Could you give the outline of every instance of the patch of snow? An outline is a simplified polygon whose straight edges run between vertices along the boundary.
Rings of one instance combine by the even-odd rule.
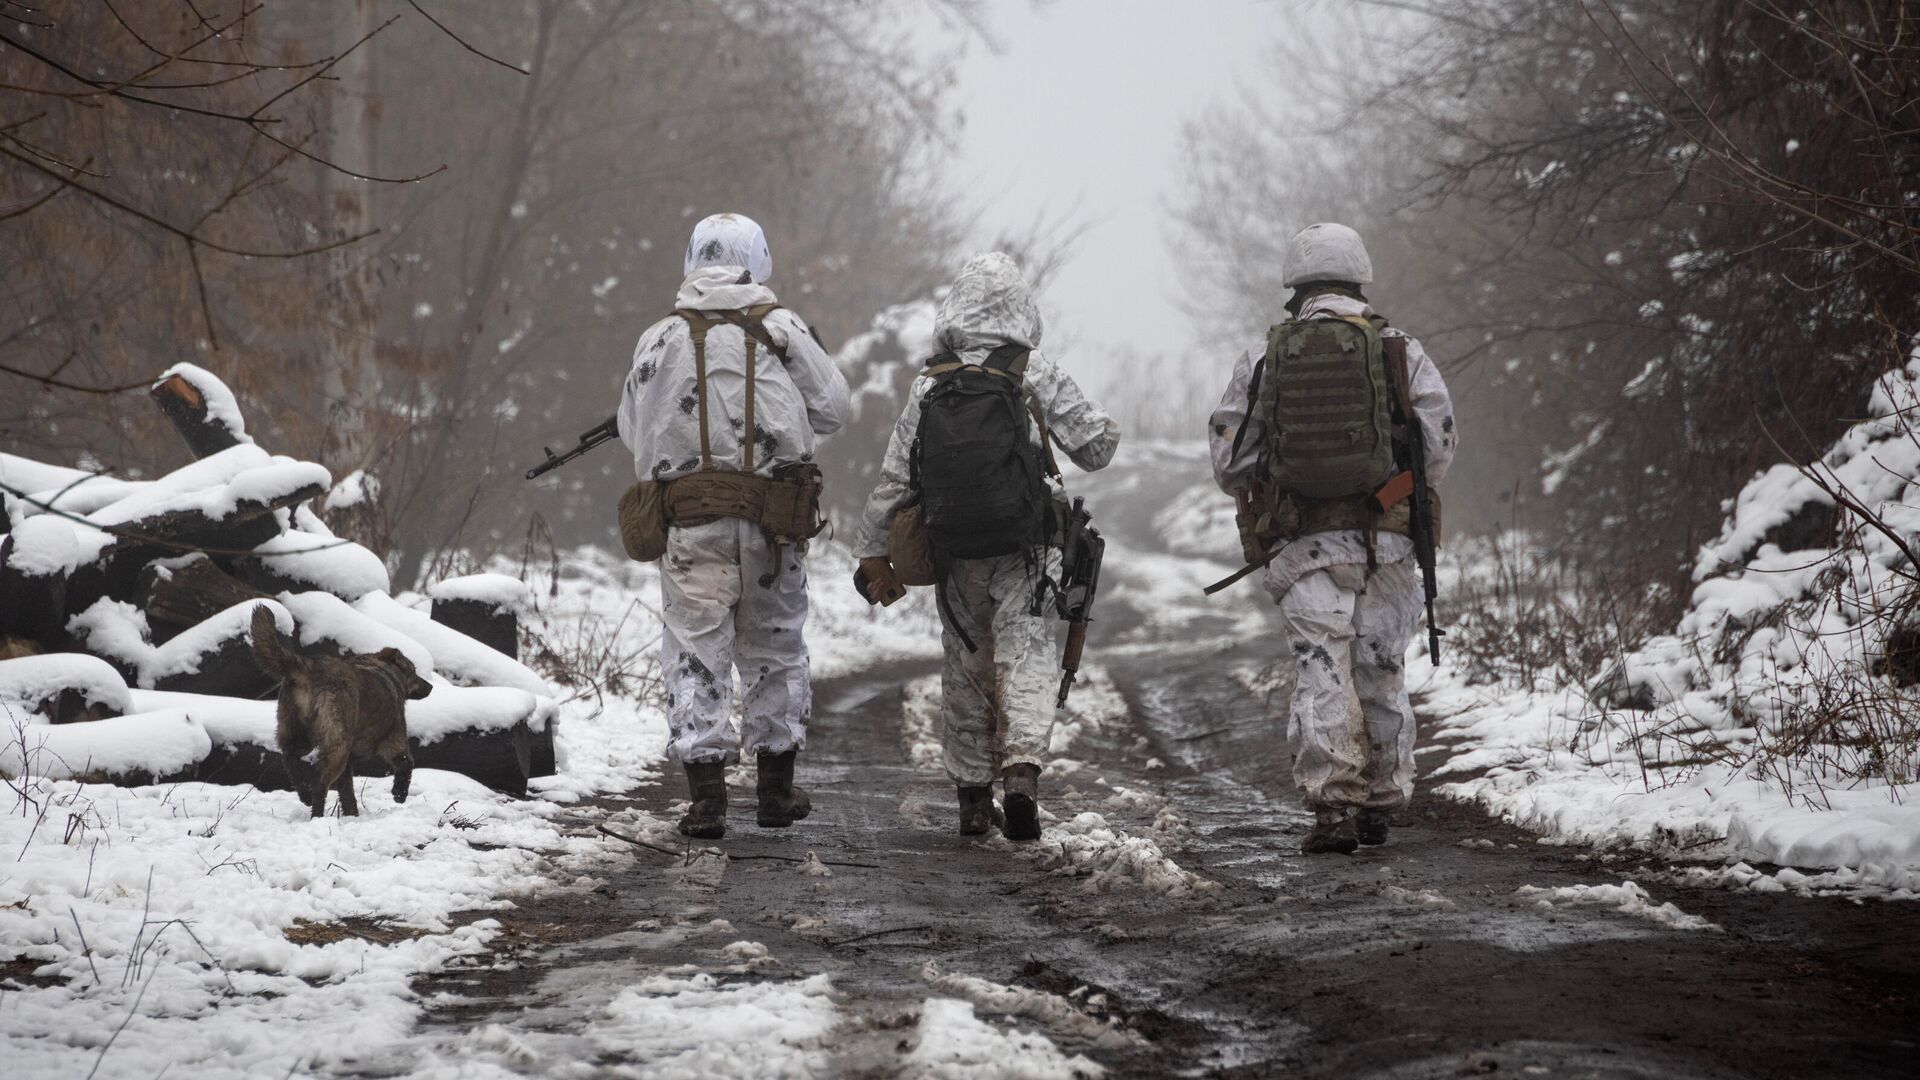
[[[826,1075],[832,1070],[823,1042],[840,1021],[829,976],[823,974],[796,981],[722,983],[709,973],[683,977],[657,976],[642,980],[613,999],[587,1029],[587,1035],[605,1054],[646,1063],[647,1075],[680,1077],[723,1076],[792,1077]]]
[[[75,528],[65,519],[49,515],[39,515],[19,522],[10,534],[6,562],[8,568],[27,577],[67,576],[75,569],[95,558],[107,539],[105,534],[88,529],[89,540],[97,536],[100,541],[83,545]]]
[[[928,961],[922,968],[921,977],[938,993],[967,1001],[987,1012],[1029,1020],[1056,1034],[1081,1040],[1096,1046],[1118,1049],[1139,1045],[1143,1042],[1138,1033],[1120,1026],[1111,1018],[1096,1018],[1066,998],[1043,990],[1010,986],[974,976],[944,972],[937,961]]]
[[[456,630],[433,621],[427,613],[405,606],[382,592],[370,592],[361,597],[354,605],[359,612],[408,636],[431,652],[434,670],[459,682],[477,686],[509,687],[542,696],[552,696],[552,690],[545,680],[521,663]]]
[[[1685,913],[1671,903],[1655,904],[1645,889],[1630,879],[1618,885],[1578,885],[1549,888],[1522,886],[1515,895],[1530,899],[1543,911],[1591,907],[1619,912],[1679,930],[1720,930],[1718,926],[1701,917]]]
[[[355,470],[330,487],[322,505],[322,510],[328,512],[350,509],[369,504],[377,500],[380,490],[379,478],[367,474],[364,470]]]
[[[281,577],[325,591],[350,603],[372,592],[388,593],[392,587],[388,571],[379,556],[359,544],[334,537],[331,533],[302,530],[282,533],[253,549],[253,556],[264,568]]]
[[[496,610],[518,612],[526,609],[528,602],[528,588],[520,578],[503,574],[483,573],[445,579],[429,587],[426,593],[432,600],[469,601],[487,604]]]
[[[142,772],[154,778],[178,775],[203,761],[212,748],[210,738],[200,724],[181,710],[164,711],[58,725],[28,725],[6,735],[8,741],[0,745],[0,775],[15,779],[40,777],[52,780],[127,776]]]
[[[296,640],[304,650],[327,642],[350,654],[373,655],[386,648],[395,648],[405,655],[420,676],[427,679],[433,672],[434,655],[414,639],[383,622],[365,615],[332,592],[282,593],[278,598],[297,626]]]
[[[1066,1056],[1051,1040],[1037,1033],[1001,1030],[977,1018],[972,1003],[948,998],[931,998],[923,1002],[915,1031],[914,1045],[905,1058],[906,1074],[931,1080],[1091,1080],[1105,1075],[1105,1069],[1083,1055]]]

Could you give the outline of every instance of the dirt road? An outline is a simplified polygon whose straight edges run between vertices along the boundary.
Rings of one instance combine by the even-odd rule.
[[[506,917],[513,966],[439,976],[421,989],[438,996],[429,1038],[491,1038],[528,1047],[524,1072],[548,1073],[559,1060],[614,1074],[641,1064],[582,1038],[581,1025],[623,989],[659,972],[713,971],[724,985],[830,977],[838,1021],[813,1060],[829,1076],[913,1075],[900,1062],[925,999],[954,996],[1124,1076],[1873,1076],[1911,1076],[1920,1024],[1920,907],[1648,886],[1654,900],[1715,925],[1701,930],[1598,907],[1544,907],[1524,889],[1646,881],[1636,867],[1550,846],[1456,804],[1422,794],[1386,846],[1349,857],[1303,857],[1297,848],[1309,821],[1283,775],[1274,719],[1257,680],[1222,675],[1259,667],[1266,649],[1251,592],[1236,607],[1168,616],[1156,597],[1187,590],[1135,521],[1114,515],[1117,561],[1102,655],[1111,682],[1084,691],[1106,718],[1075,723],[1042,794],[1056,819],[1045,841],[1026,849],[956,836],[953,792],[927,751],[926,667],[889,667],[819,688],[819,724],[801,770],[815,797],[815,815],[787,832],[753,828],[748,787],[738,785],[725,858],[636,850],[597,893],[535,902]],[[678,784],[630,793],[654,811],[680,797]]]

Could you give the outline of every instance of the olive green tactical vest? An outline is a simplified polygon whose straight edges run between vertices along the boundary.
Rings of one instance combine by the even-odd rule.
[[[1391,434],[1391,390],[1378,323],[1357,317],[1290,320],[1271,329],[1258,405],[1268,428],[1267,463],[1270,486],[1279,492],[1305,499],[1337,499],[1370,495],[1396,473]]]

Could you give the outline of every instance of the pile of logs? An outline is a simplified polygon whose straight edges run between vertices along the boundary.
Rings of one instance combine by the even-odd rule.
[[[0,500],[7,514],[0,543],[0,687],[32,685],[31,699],[0,700],[0,716],[13,715],[4,739],[30,739],[35,726],[62,725],[63,745],[85,745],[85,725],[112,721],[121,733],[142,713],[177,720],[181,711],[207,731],[208,750],[189,766],[125,763],[84,777],[125,783],[188,779],[285,789],[288,778],[272,742],[274,683],[254,662],[245,616],[261,601],[276,601],[295,614],[294,637],[307,654],[371,653],[396,644],[411,656],[432,657],[434,675],[450,692],[409,705],[417,767],[458,771],[499,790],[524,794],[529,779],[554,773],[555,706],[542,679],[518,663],[517,584],[492,578],[479,587],[447,588],[426,615],[396,610],[382,559],[357,544],[334,536],[307,502],[328,493],[333,480],[320,465],[269,455],[248,436],[231,391],[205,370],[183,364],[162,375],[149,392],[194,455],[195,462],[153,481],[132,481],[0,455]],[[47,685],[45,676],[8,679],[7,665],[37,663],[36,672],[77,671],[88,686]],[[50,662],[59,654],[83,654],[105,662],[125,687],[115,691],[93,661]],[[478,696],[462,687],[499,686],[498,692]],[[398,614],[417,621],[410,636]],[[468,723],[460,703],[475,703]]]

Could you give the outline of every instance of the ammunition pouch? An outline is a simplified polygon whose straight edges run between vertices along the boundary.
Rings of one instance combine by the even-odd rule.
[[[618,505],[618,524],[623,547],[628,557],[636,561],[649,562],[657,560],[665,553],[667,540],[667,520],[663,496],[663,484],[651,481],[634,483],[623,495]]]
[[[920,505],[916,503],[896,511],[889,525],[888,536],[888,560],[892,565],[896,579],[902,586],[925,586],[937,584],[937,579],[930,536],[922,518]]]
[[[823,486],[819,469],[809,463],[785,467],[775,478],[718,469],[692,473],[665,484],[665,522],[675,527],[701,526],[727,517],[756,524],[775,541],[798,543],[812,538],[825,527],[818,505]]]

